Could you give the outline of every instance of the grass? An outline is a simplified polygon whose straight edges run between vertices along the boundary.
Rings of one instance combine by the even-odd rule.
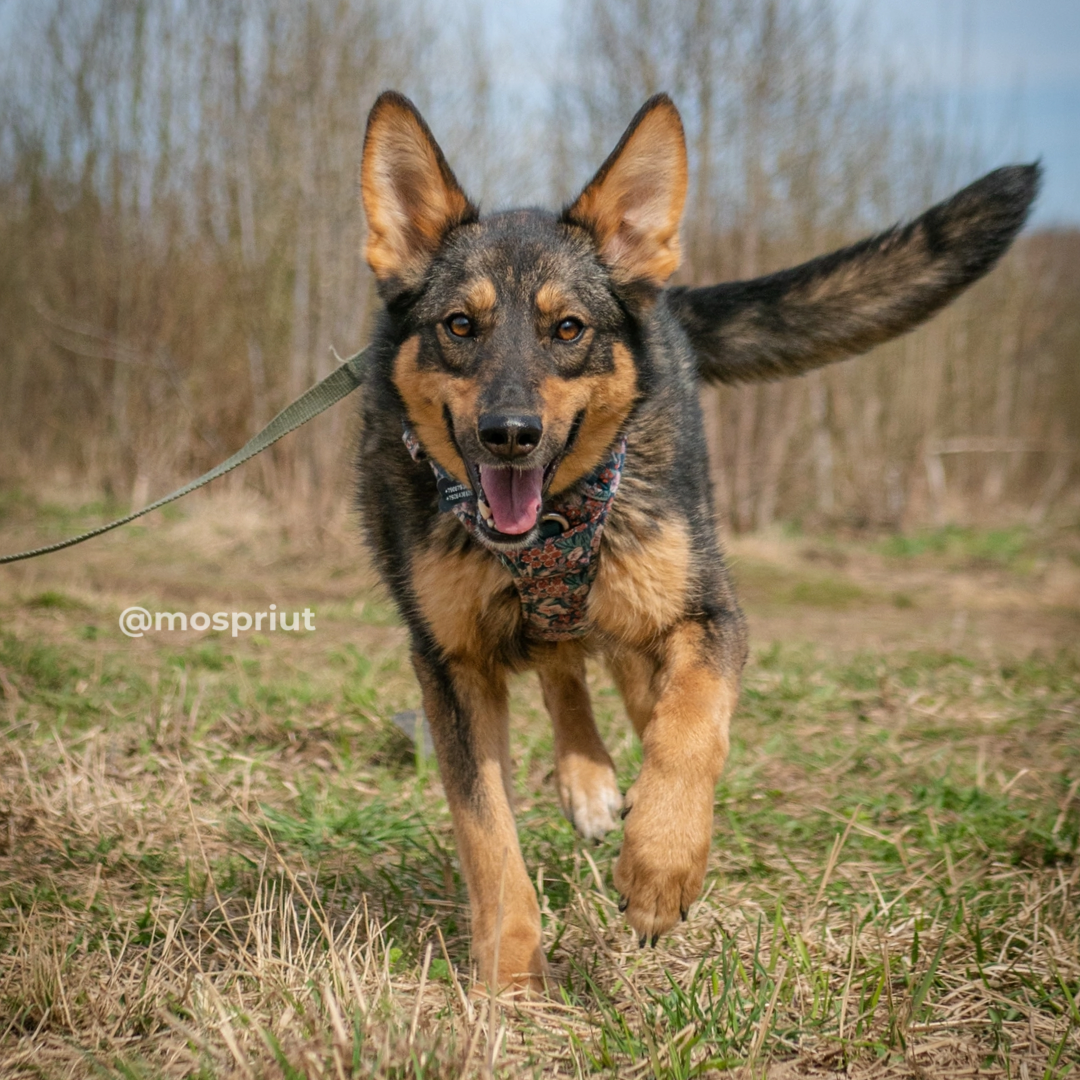
[[[750,589],[759,602],[774,605],[808,607],[837,611],[863,607],[879,599],[872,590],[839,574],[777,566],[773,562],[757,557],[740,559],[734,569],[740,590]]]
[[[958,566],[997,566],[1021,569],[1032,557],[1033,543],[1029,530],[1022,527],[986,529],[950,525],[929,529],[924,529],[908,534],[895,534],[880,542],[878,547],[885,555],[895,558],[909,558],[923,556],[941,556]]]
[[[1080,707],[1080,653],[1073,638],[1035,651],[999,647],[927,633],[926,585],[911,612],[859,578],[858,563],[825,574],[794,559],[774,567],[782,597],[859,628],[879,611],[911,628],[901,644],[869,647],[861,637],[777,634],[757,609],[780,605],[776,591],[747,582],[748,611],[758,636],[716,801],[715,843],[705,890],[687,920],[652,949],[640,950],[618,912],[609,874],[620,834],[584,846],[556,810],[549,728],[532,678],[514,684],[514,765],[522,846],[539,891],[555,986],[548,1002],[509,1002],[472,990],[466,899],[438,774],[388,720],[398,709],[418,707],[402,632],[386,602],[343,552],[261,548],[270,565],[229,584],[228,600],[154,584],[154,563],[139,538],[86,553],[89,570],[31,568],[0,591],[0,1068],[4,1076],[171,1077],[718,1076],[804,1075],[1065,1077],[1080,1064]],[[119,610],[142,597],[159,610],[213,610],[265,595],[268,579],[290,605],[316,595],[318,633],[301,636],[162,633],[131,642],[115,628]],[[590,671],[598,718],[625,788],[640,765],[640,752],[606,673]],[[167,523],[153,541],[180,581],[213,581],[183,523]],[[260,546],[234,534],[232,548]]]

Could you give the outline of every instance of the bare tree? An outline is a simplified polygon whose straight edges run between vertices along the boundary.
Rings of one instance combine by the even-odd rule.
[[[766,273],[841,244],[911,213],[975,174],[983,161],[974,118],[947,98],[901,95],[871,40],[870,27],[842,19],[835,0],[587,0],[568,8],[562,69],[554,73],[546,125],[530,99],[494,80],[493,42],[479,0],[462,7],[443,0],[402,5],[382,0],[11,0],[9,48],[0,65],[0,482],[56,476],[87,490],[136,501],[213,463],[334,363],[333,354],[362,344],[374,305],[355,184],[366,109],[381,88],[396,85],[419,101],[467,186],[488,205],[550,191],[560,200],[576,193],[647,95],[667,89],[682,106],[692,165],[681,280],[699,283]],[[737,529],[796,519],[886,525],[1005,513],[1039,521],[1080,489],[1076,236],[1043,234],[1021,242],[999,270],[926,328],[864,360],[777,385],[706,391],[703,399],[718,511]],[[287,440],[240,478],[309,508],[348,498],[347,407]]]
[[[684,228],[684,279],[693,283],[755,276],[828,250],[891,223],[974,177],[983,164],[981,128],[966,106],[942,95],[903,95],[890,75],[887,57],[870,50],[871,24],[843,19],[832,0],[591,0],[578,8],[573,78],[557,101],[560,172],[580,176],[610,142],[643,98],[662,88],[673,92],[682,106],[691,155],[691,191]],[[1016,434],[1037,424],[1044,401],[1032,378],[1032,340],[1045,339],[1065,316],[1025,249],[1021,245],[1000,270],[926,329],[881,349],[878,358],[817,372],[793,383],[704,391],[703,402],[717,509],[737,530],[766,525],[780,517],[881,526],[1022,508],[1030,493],[1019,479],[1053,459],[1072,478],[1072,451],[1080,432],[1064,401],[1076,402],[1066,355],[1046,359],[1063,394],[1062,405],[1046,403],[1053,440]],[[1070,245],[1046,237],[1039,243],[1065,251]],[[1059,499],[1069,480],[1052,484]]]

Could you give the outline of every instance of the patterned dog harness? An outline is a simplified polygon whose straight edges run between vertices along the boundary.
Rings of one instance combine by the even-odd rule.
[[[490,548],[512,576],[519,595],[522,613],[529,636],[551,642],[577,638],[587,631],[587,603],[591,585],[596,576],[600,543],[607,516],[617,492],[627,447],[624,436],[616,444],[607,460],[558,500],[555,509],[542,515],[540,535],[531,545],[511,552]],[[470,486],[454,479],[443,467],[428,458],[437,480],[440,511],[453,513],[478,542],[484,543],[483,535],[476,529],[477,499]],[[413,460],[420,461],[427,456],[407,423],[403,424],[403,440]]]

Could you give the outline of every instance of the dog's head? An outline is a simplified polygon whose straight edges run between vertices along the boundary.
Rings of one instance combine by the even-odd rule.
[[[537,533],[545,499],[569,487],[604,461],[637,399],[639,379],[632,349],[627,303],[647,302],[679,263],[678,228],[688,184],[685,145],[679,114],[667,96],[654,97],[641,109],[608,159],[576,200],[558,216],[535,210],[513,211],[483,218],[461,189],[421,116],[407,98],[388,92],[380,97],[369,116],[362,166],[362,194],[369,228],[365,253],[386,303],[404,331],[392,374],[414,432],[429,455],[477,492],[484,540],[507,550],[528,544]]]

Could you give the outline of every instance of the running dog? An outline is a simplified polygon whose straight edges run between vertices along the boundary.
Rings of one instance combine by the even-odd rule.
[[[360,177],[368,230],[365,253],[384,303],[371,348],[359,454],[359,499],[368,545],[410,633],[411,654],[449,803],[471,906],[473,952],[482,981],[541,990],[547,968],[537,898],[520,852],[512,808],[507,679],[514,671],[536,669],[554,729],[555,773],[562,810],[584,838],[598,838],[626,819],[613,877],[626,918],[644,945],[685,918],[705,876],[713,825],[714,788],[724,765],[747,647],[744,624],[717,539],[699,400],[700,383],[778,379],[860,353],[923,322],[994,265],[1022,226],[1039,184],[1038,165],[1001,167],[908,224],[770,277],[700,288],[664,287],[680,262],[679,228],[687,187],[687,157],[679,113],[665,94],[649,99],[579,198],[559,213],[519,209],[482,217],[460,186],[422,117],[408,99],[389,91],[378,99],[368,120]],[[643,767],[624,797],[592,715],[584,665],[591,654],[605,658],[643,748]]]

